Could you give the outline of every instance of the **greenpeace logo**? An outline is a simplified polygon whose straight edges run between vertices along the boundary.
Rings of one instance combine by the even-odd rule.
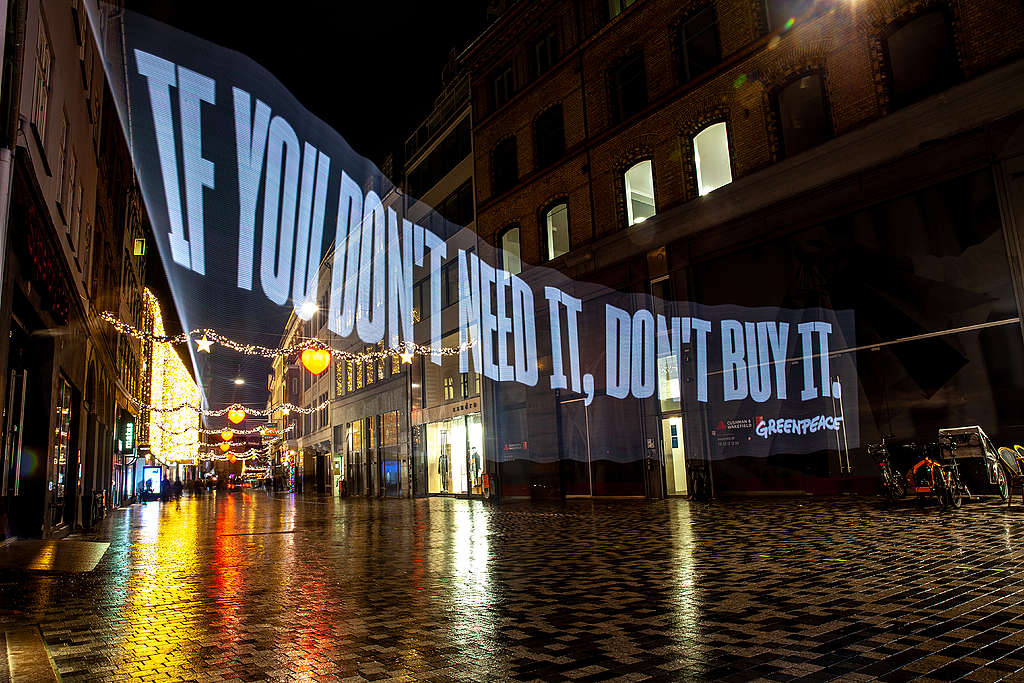
[[[755,427],[756,434],[765,439],[774,434],[782,434],[805,435],[824,430],[839,431],[843,418],[821,415],[812,418],[798,419],[783,418],[766,420],[759,418]]]

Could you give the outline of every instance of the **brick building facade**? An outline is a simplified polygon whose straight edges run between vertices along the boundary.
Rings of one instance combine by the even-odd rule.
[[[1021,100],[1024,6],[1017,2],[724,0],[680,3],[657,0],[579,0],[515,3],[461,55],[472,75],[478,232],[485,241],[503,248],[505,234],[516,234],[522,263],[549,266],[575,278],[620,290],[708,304],[845,308],[857,313],[857,339],[879,344],[857,353],[862,444],[886,435],[925,441],[941,426],[978,423],[1004,442],[1024,438],[1019,412],[1022,342],[1020,323],[1022,191],[1015,169],[1021,165]],[[713,417],[682,407],[687,463],[712,460],[718,490],[830,490],[866,484],[871,471],[864,450],[752,460],[715,451]],[[570,495],[582,469],[538,462],[566,459],[565,422],[576,419],[555,405],[559,428],[533,416],[496,425],[498,442],[529,442],[548,452],[532,461],[506,465],[503,494]],[[654,401],[637,401],[638,444],[603,488],[590,485],[593,494],[666,495],[667,417]],[[535,405],[539,396],[514,399],[509,405]],[[924,333],[939,341],[913,341]]]

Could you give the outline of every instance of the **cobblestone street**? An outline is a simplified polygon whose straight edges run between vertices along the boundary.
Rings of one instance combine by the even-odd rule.
[[[1024,665],[1023,511],[977,501],[950,515],[930,506],[890,509],[872,499],[755,499],[706,504],[677,500],[657,502],[574,502],[564,506],[492,505],[450,498],[409,501],[324,500],[253,492],[138,506],[112,513],[99,535],[81,539],[111,542],[94,571],[64,573],[3,569],[0,601],[4,631],[37,624],[64,680],[195,679],[607,680],[804,680],[1015,679]]]

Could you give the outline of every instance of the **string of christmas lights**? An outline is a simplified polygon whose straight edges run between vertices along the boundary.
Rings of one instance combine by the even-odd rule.
[[[305,338],[299,342],[290,346],[274,348],[253,344],[242,343],[225,336],[210,328],[196,329],[171,336],[147,332],[119,319],[112,312],[102,312],[99,317],[120,332],[139,340],[160,344],[181,344],[195,341],[199,351],[209,352],[211,347],[215,343],[245,355],[273,358],[293,355],[307,349],[326,349],[334,356],[351,361],[370,361],[388,359],[398,356],[439,354],[443,356],[457,355],[474,344],[473,340],[454,347],[444,347],[435,350],[430,346],[407,341],[398,349],[385,348],[374,351],[352,352],[329,347],[324,341],[317,338]]]
[[[181,430],[173,430],[155,422],[153,426],[157,427],[163,432],[174,435],[181,435],[191,433],[197,433],[207,435],[219,435],[225,432],[231,432],[233,436],[244,435],[249,435],[263,432],[269,429],[277,429],[273,427],[263,426],[247,429],[237,429],[228,427],[221,429],[211,429],[196,427],[187,427]],[[294,429],[294,425],[290,425],[282,430],[277,430],[281,433],[288,432]]]
[[[128,400],[135,406],[141,410],[147,410],[158,413],[171,413],[183,410],[190,409],[205,416],[221,417],[233,410],[243,410],[247,416],[249,415],[266,417],[281,409],[287,414],[293,412],[304,415],[313,413],[329,405],[330,399],[308,408],[303,408],[287,402],[275,405],[268,409],[258,409],[248,408],[240,404],[233,404],[223,409],[213,410],[202,409],[190,403],[182,403],[177,405],[158,407],[147,404],[129,395]],[[218,432],[223,430],[214,430]]]

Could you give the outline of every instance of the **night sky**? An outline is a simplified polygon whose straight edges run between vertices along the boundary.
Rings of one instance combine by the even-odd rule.
[[[128,8],[156,18],[199,37],[243,53],[270,70],[311,111],[338,131],[356,151],[379,164],[389,151],[395,150],[427,115],[441,89],[441,73],[452,48],[459,52],[485,27],[487,0],[447,0],[443,2],[289,2],[257,3],[214,0],[129,0]],[[356,92],[362,94],[356,103],[340,95]]]
[[[460,53],[487,24],[487,0],[449,0],[443,3],[407,2],[258,3],[215,0],[128,0],[128,9],[143,13],[206,40],[243,53],[272,72],[307,109],[337,130],[357,152],[379,164],[388,153],[401,148],[406,138],[429,113],[442,86],[442,72],[452,50]],[[150,286],[162,301],[169,335],[180,331],[158,253],[153,248],[148,257]],[[345,96],[351,93],[362,93],[356,102]]]

